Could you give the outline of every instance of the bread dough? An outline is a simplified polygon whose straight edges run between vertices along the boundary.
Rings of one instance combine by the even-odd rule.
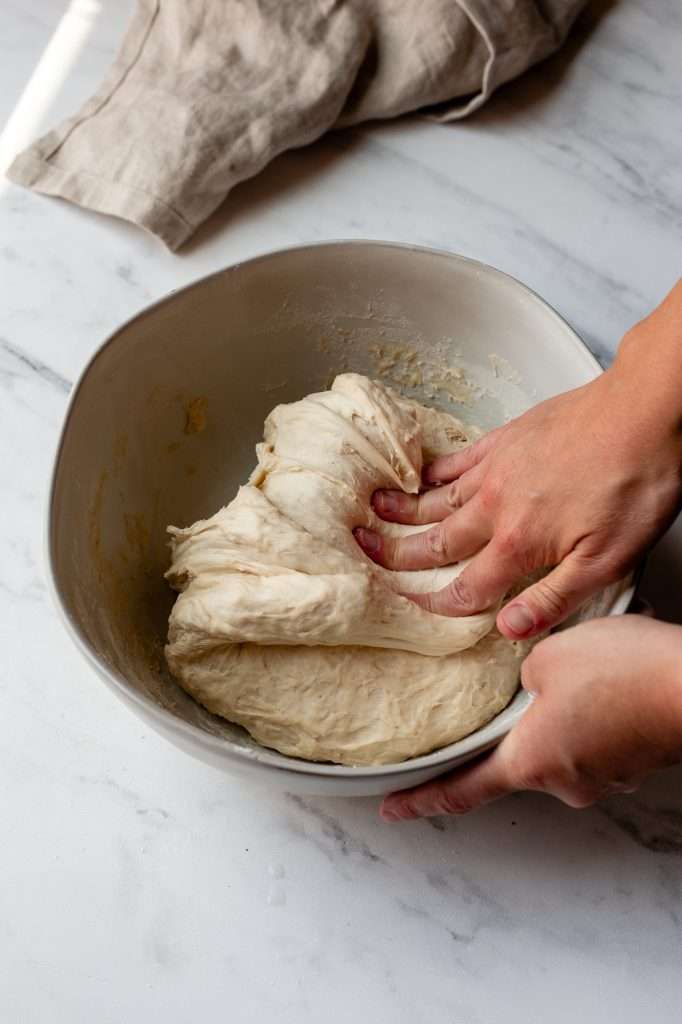
[[[186,529],[171,528],[172,565],[165,577],[180,593],[170,616],[166,657],[171,670],[184,688],[209,710],[245,727],[257,741],[289,755],[354,765],[394,763],[449,743],[480,727],[503,708],[516,690],[519,666],[528,645],[506,641],[493,629],[497,607],[470,617],[450,618],[431,614],[402,596],[402,592],[428,592],[445,586],[466,564],[415,572],[392,572],[370,562],[352,536],[353,527],[364,526],[392,536],[425,529],[385,523],[374,515],[369,499],[376,488],[389,487],[418,493],[423,462],[469,444],[480,433],[446,413],[421,406],[358,374],[338,376],[330,390],[275,409],[266,420],[263,443],[257,446],[258,467],[228,507]]]

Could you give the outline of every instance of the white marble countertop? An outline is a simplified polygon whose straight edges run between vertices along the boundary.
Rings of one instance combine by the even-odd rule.
[[[356,1022],[471,1024],[594,1021],[679,1021],[682,995],[682,769],[661,775],[637,793],[579,813],[533,794],[508,798],[464,819],[382,826],[374,800],[342,801],[285,797],[248,787],[189,759],[146,730],[101,685],[72,648],[47,599],[41,549],[44,501],[51,461],[71,383],[94,348],[116,325],[150,301],[208,271],[267,250],[317,238],[362,236],[411,241],[471,254],[519,276],[557,307],[606,361],[623,331],[655,304],[680,274],[682,211],[682,13],[676,0],[601,0],[563,53],[506,90],[473,120],[446,128],[417,118],[342,133],[281,159],[235,194],[183,253],[173,256],[138,230],[8,185],[0,185],[0,336],[2,529],[0,571],[2,649],[0,1019],[8,1024],[223,1021]],[[98,82],[116,48],[131,4],[124,0],[8,0],[2,7],[0,35],[0,120],[9,119],[3,143],[5,156],[80,102]],[[653,560],[647,587],[664,615],[682,618],[681,557],[673,535]]]

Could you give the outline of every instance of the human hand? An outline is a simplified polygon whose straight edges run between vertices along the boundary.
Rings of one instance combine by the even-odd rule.
[[[682,761],[682,628],[635,616],[593,620],[543,639],[533,650],[522,666],[522,685],[534,695],[534,701],[498,747],[480,760],[418,787],[387,796],[380,809],[383,819],[390,822],[440,814],[463,814],[515,790],[534,790],[551,794],[572,807],[585,807],[612,792],[631,792],[654,770]]]
[[[545,567],[554,569],[503,607],[496,622],[501,633],[511,639],[535,636],[562,621],[596,591],[626,575],[645,551],[669,526],[680,506],[682,454],[682,283],[657,311],[630,332],[613,367],[592,383],[544,402],[460,452],[438,459],[425,470],[425,484],[435,487],[416,498],[398,491],[378,491],[373,500],[375,510],[384,520],[413,524],[437,524],[398,541],[361,528],[355,536],[367,555],[388,569],[421,569],[444,565],[475,555],[468,567],[446,588],[434,594],[406,595],[432,612],[444,615],[470,615],[491,606],[528,574]],[[667,357],[662,339],[670,339],[670,365],[657,365]]]

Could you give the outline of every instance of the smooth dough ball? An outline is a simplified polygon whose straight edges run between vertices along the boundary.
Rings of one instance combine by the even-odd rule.
[[[403,591],[426,592],[446,586],[466,564],[415,572],[391,572],[372,563],[353,540],[352,529],[362,525],[395,536],[426,528],[383,523],[371,509],[371,495],[377,488],[390,487],[418,493],[423,460],[468,445],[480,432],[444,413],[401,398],[382,385],[355,374],[337,376],[331,390],[273,410],[265,423],[264,442],[257,446],[258,466],[228,507],[186,529],[170,528],[173,564],[165,576],[180,593],[170,616],[166,656],[170,669],[184,688],[209,710],[245,727],[258,742],[290,755],[351,765],[389,764],[433,750],[474,731],[500,711],[512,697],[528,645],[506,641],[493,629],[497,606],[475,616],[452,618],[432,615],[401,595]]]

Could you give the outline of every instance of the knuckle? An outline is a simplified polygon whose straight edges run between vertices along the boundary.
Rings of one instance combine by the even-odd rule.
[[[461,488],[459,480],[455,480],[447,486],[445,496],[448,507],[454,510],[458,509],[462,506],[461,492]]]
[[[465,609],[469,608],[474,604],[473,595],[469,586],[465,579],[461,575],[454,578],[447,586],[447,595],[450,604],[459,609]]]
[[[486,478],[479,491],[479,500],[484,511],[489,514],[494,513],[497,509],[500,501],[501,493],[501,489],[495,480],[491,478]]]
[[[433,593],[429,593],[422,595],[420,595],[418,603],[420,607],[433,614],[438,614],[437,595]]]
[[[556,585],[546,580],[538,585],[536,592],[536,598],[544,613],[553,619],[559,619],[564,617],[568,612],[569,607],[567,597],[560,591]]]
[[[422,524],[428,524],[433,522],[436,517],[430,510],[432,491],[425,494],[421,495],[414,499],[413,512],[413,521]]]
[[[386,566],[390,567],[399,565],[403,557],[403,553],[400,540],[396,540],[386,537],[382,538],[380,553],[374,556],[377,561]]]
[[[403,797],[398,799],[394,799],[392,803],[392,809],[400,816],[408,817],[414,813],[415,809],[412,804],[411,800],[407,797]]]
[[[472,805],[470,801],[453,791],[449,790],[443,790],[434,802],[434,809],[436,813],[448,815],[461,815],[466,813],[472,809]]]
[[[445,530],[439,525],[425,532],[423,544],[424,543],[428,554],[441,561],[447,557],[447,540]]]
[[[507,526],[498,531],[496,538],[496,546],[501,555],[506,558],[517,559],[523,551],[528,531],[520,526],[515,525],[513,526]]]

